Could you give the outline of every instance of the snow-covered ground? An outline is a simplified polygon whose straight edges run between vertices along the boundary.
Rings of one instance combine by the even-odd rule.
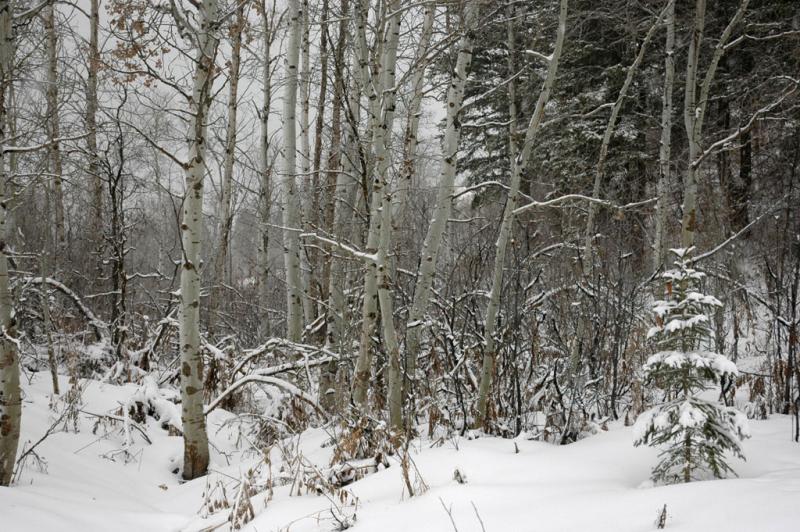
[[[667,504],[667,531],[767,532],[794,531],[800,522],[800,446],[790,440],[791,422],[788,417],[772,416],[768,421],[751,421],[752,438],[743,443],[748,462],[731,462],[741,478],[652,488],[646,480],[657,455],[652,449],[631,447],[631,430],[621,425],[569,446],[561,447],[519,439],[513,441],[495,438],[453,439],[433,447],[429,441],[414,442],[413,460],[428,491],[411,499],[406,494],[398,460],[389,458],[390,466],[344,488],[349,494],[344,504],[315,494],[289,495],[290,485],[275,488],[269,500],[265,492],[251,498],[257,515],[244,529],[253,532],[335,530],[339,519],[356,517],[352,531],[573,531],[614,532],[654,530],[658,512]],[[80,432],[54,432],[35,451],[47,463],[44,471],[30,460],[13,488],[0,488],[0,531],[120,531],[227,530],[226,511],[209,515],[203,511],[203,492],[212,491],[211,499],[220,498],[219,482],[226,487],[227,500],[233,502],[241,474],[261,463],[259,477],[267,475],[261,458],[238,450],[236,430],[219,427],[231,415],[219,410],[209,415],[213,473],[207,478],[183,484],[175,473],[181,454],[181,440],[148,420],[149,445],[133,430],[128,455],[119,452],[123,445],[123,423],[94,425],[98,419],[81,413]],[[57,415],[49,406],[49,380],[41,373],[25,389],[22,443],[38,441]],[[140,389],[133,385],[117,386],[90,381],[84,393],[84,412],[111,413]],[[307,463],[327,468],[331,452],[326,433],[320,429],[305,432],[298,443]],[[281,465],[279,451],[273,450],[272,469],[276,479]],[[456,468],[467,480],[462,484],[453,479]],[[412,470],[412,482],[420,484]]]

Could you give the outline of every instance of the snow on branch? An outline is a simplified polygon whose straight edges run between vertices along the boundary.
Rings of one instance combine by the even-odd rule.
[[[315,233],[301,233],[300,238],[313,238],[342,250],[356,258],[358,258],[370,262],[377,262],[377,254],[366,253],[344,243],[324,237]]]
[[[105,342],[110,340],[110,334],[108,324],[96,317],[89,307],[85,305],[80,297],[72,290],[62,283],[54,279],[47,277],[25,277],[20,280],[27,284],[45,284],[59,291],[69,298],[84,317],[95,332],[96,337],[99,342]]]
[[[232,384],[205,408],[204,414],[207,415],[219,406],[224,399],[239,388],[246,384],[253,383],[259,383],[268,384],[282,389],[290,394],[295,396],[309,404],[319,412],[324,414],[324,412],[315,399],[308,394],[286,380],[275,377],[258,374],[252,374],[241,378]]]
[[[619,210],[624,210],[638,207],[657,202],[657,198],[652,198],[637,202],[630,203],[623,205],[617,205],[610,201],[579,194],[568,194],[550,200],[542,201],[533,201],[514,210],[513,213],[516,216],[535,207],[543,207],[554,206],[566,201],[575,200],[582,200]]]
[[[751,130],[761,116],[769,112],[785,101],[788,97],[795,93],[798,87],[797,81],[792,89],[785,92],[775,101],[755,111],[747,123],[729,135],[713,143],[706,149],[691,163],[693,168],[697,169],[702,162],[709,156],[722,149],[728,149],[729,145],[743,134]]]

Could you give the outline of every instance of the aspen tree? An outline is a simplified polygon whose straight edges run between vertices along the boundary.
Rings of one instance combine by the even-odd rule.
[[[299,54],[303,15],[300,8],[299,0],[288,0],[289,32],[284,68],[283,129],[283,175],[281,180],[283,196],[282,208],[283,212],[283,225],[284,257],[287,287],[287,336],[290,341],[299,342],[302,334],[303,320],[303,288],[301,276],[300,247],[299,237],[300,221],[300,204],[296,180],[296,116]]]
[[[0,486],[8,486],[12,480],[20,434],[21,410],[21,401],[19,361],[16,339],[16,324],[13,316],[12,299],[9,287],[8,248],[8,208],[10,201],[6,187],[7,179],[5,168],[8,139],[6,130],[7,124],[7,96],[13,81],[14,43],[12,2],[8,0],[0,0],[0,325],[2,329],[0,339]]]
[[[667,245],[666,240],[668,195],[671,178],[671,136],[673,105],[673,97],[675,66],[675,0],[669,0],[665,21],[666,29],[664,86],[662,100],[661,133],[659,152],[659,174],[657,186],[657,197],[655,239],[656,239],[653,257],[653,267],[655,271],[665,266]]]
[[[214,266],[214,288],[209,307],[214,310],[219,307],[222,292],[221,288],[225,280],[225,274],[231,231],[233,222],[232,205],[233,177],[237,136],[238,92],[241,55],[242,34],[246,20],[245,17],[244,4],[240,4],[236,11],[236,18],[231,28],[232,39],[231,48],[232,48],[229,72],[229,90],[227,108],[227,122],[221,193],[218,213],[218,231],[219,239]],[[208,323],[213,323],[214,318],[212,316]]]
[[[601,189],[610,143],[617,126],[619,114],[636,72],[644,57],[648,45],[673,0],[670,0],[667,7],[661,12],[656,20],[651,26],[640,45],[633,63],[628,67],[626,77],[615,101],[602,138],[598,160],[594,167],[594,178],[591,198],[600,199]],[[585,242],[583,254],[583,275],[590,275],[593,264],[593,245],[595,234],[595,219],[597,214],[598,204],[594,202],[590,202],[587,207],[588,211],[585,234]]]
[[[694,22],[688,51],[683,113],[685,130],[687,135],[689,147],[689,160],[683,182],[683,212],[681,228],[681,245],[685,250],[694,246],[697,226],[697,171],[700,160],[703,125],[711,86],[715,77],[717,67],[735,26],[740,22],[749,4],[749,0],[741,0],[737,10],[717,42],[701,84],[698,88],[698,73],[701,47],[705,24],[706,0],[696,0]]]
[[[60,255],[66,252],[66,235],[62,178],[63,170],[59,139],[60,135],[58,100],[58,76],[57,37],[55,21],[55,0],[50,0],[44,9],[43,13],[46,38],[47,66],[47,84],[46,89],[47,117],[49,141],[48,145],[49,155],[49,171],[51,175],[53,200],[54,204],[53,209],[55,232],[55,239],[54,254],[57,266],[62,257]]]
[[[315,215],[312,206],[312,196],[318,192],[312,188],[310,136],[310,100],[311,80],[310,35],[309,4],[308,0],[302,0],[302,17],[301,58],[298,82],[301,94],[300,135],[300,171],[301,181],[305,184],[301,188],[305,193],[302,198],[302,214],[304,225],[308,229],[314,225]],[[313,265],[309,256],[310,249],[304,248],[300,250],[302,288],[303,293],[302,304],[304,320],[306,324],[310,324],[315,320],[314,299],[312,289],[314,273],[312,269]]]
[[[519,188],[521,177],[527,167],[531,151],[544,115],[544,109],[554,85],[565,36],[568,0],[560,0],[558,26],[554,49],[548,60],[548,70],[532,116],[528,125],[523,143],[517,157],[511,160],[511,182],[498,236],[495,246],[496,250],[493,271],[492,284],[484,321],[484,354],[478,394],[476,426],[482,426],[486,420],[489,396],[495,371],[497,354],[494,336],[496,329],[496,322],[502,286],[503,270],[507,245],[510,238],[514,213],[519,197]]]
[[[380,220],[370,222],[378,224],[378,245],[375,264],[384,345],[388,359],[388,400],[390,427],[395,430],[401,430],[403,425],[402,412],[402,374],[400,368],[399,344],[394,321],[394,311],[388,255],[392,229],[392,197],[388,174],[391,158],[390,144],[397,94],[395,70],[400,29],[400,0],[395,0],[386,6],[392,12],[385,31],[385,43],[383,65],[384,80],[382,84],[384,97],[382,125],[375,132],[377,138],[375,144],[378,165],[376,179],[373,185],[372,206],[372,216],[378,216]]]
[[[384,92],[384,73],[387,67],[386,46],[383,42],[379,64],[374,75],[370,70],[366,33],[367,20],[369,13],[369,1],[361,0],[355,9],[356,35],[356,51],[359,63],[358,71],[360,86],[367,99],[368,121],[368,135],[372,140],[372,150],[378,167],[374,169],[373,194],[370,206],[370,222],[367,236],[366,249],[368,253],[375,253],[378,249],[380,222],[379,210],[381,200],[379,191],[376,199],[374,188],[376,184],[380,190],[382,166],[388,168],[389,161],[384,140],[386,132],[381,114]],[[357,358],[353,383],[353,402],[360,407],[365,409],[373,356],[372,335],[377,322],[378,304],[377,269],[374,261],[368,260],[366,267],[362,311],[362,319],[359,346],[359,354]]]
[[[478,18],[481,2],[467,2],[465,6],[464,17],[455,68],[448,87],[446,105],[447,112],[444,138],[442,144],[442,163],[437,190],[437,195],[433,213],[422,247],[419,269],[412,303],[410,308],[406,330],[406,372],[413,388],[422,330],[422,321],[431,297],[436,264],[452,203],[452,195],[457,166],[457,155],[461,129],[459,114],[462,106],[466,82],[474,44],[474,26]]]
[[[269,231],[271,212],[271,183],[272,165],[270,153],[269,118],[272,96],[272,65],[271,48],[275,34],[273,30],[275,9],[273,4],[272,12],[268,15],[267,0],[263,0],[262,9],[262,28],[263,64],[262,95],[261,108],[259,112],[260,128],[260,162],[258,203],[259,225],[259,242],[257,256],[257,278],[260,314],[259,321],[259,329],[262,334],[269,334],[269,317],[266,311],[266,304],[268,299],[269,247]]]
[[[356,181],[351,176],[353,169],[351,163],[355,138],[349,130],[345,136],[342,130],[341,116],[343,108],[347,102],[347,91],[344,73],[344,54],[347,43],[347,34],[349,7],[349,0],[342,0],[336,47],[334,54],[334,92],[332,106],[331,140],[328,160],[327,183],[331,190],[329,199],[325,207],[324,223],[335,236],[341,236],[346,225],[350,222],[352,211],[350,207],[354,199]],[[325,346],[340,353],[343,349],[344,322],[346,309],[344,289],[345,278],[344,261],[331,249],[329,259],[325,261],[322,282],[325,287],[328,304],[326,319],[325,338]],[[332,360],[322,367],[319,383],[319,400],[321,407],[331,412],[337,403],[335,384],[338,367],[338,360]],[[351,99],[357,98],[358,91],[356,87],[351,93]],[[347,112],[360,113],[357,105],[355,109],[348,108]],[[341,153],[343,145],[351,153]]]
[[[323,0],[320,15],[320,31],[319,44],[320,66],[320,77],[314,128],[314,146],[309,179],[310,187],[311,218],[306,221],[311,224],[311,228],[318,227],[330,228],[324,224],[325,220],[321,198],[323,188],[320,179],[320,167],[322,162],[323,140],[323,135],[328,86],[328,66],[329,60],[328,45],[329,41],[328,28],[329,4],[328,0]],[[314,308],[320,303],[327,299],[326,266],[318,249],[312,247],[306,249],[310,270],[308,290],[312,298],[310,302]]]
[[[424,6],[425,10],[420,38],[415,55],[416,64],[413,70],[411,85],[411,97],[407,111],[407,119],[404,137],[403,160],[400,179],[394,201],[393,223],[397,226],[403,218],[402,214],[406,205],[409,192],[412,186],[416,171],[418,140],[418,134],[425,83],[425,74],[429,60],[427,57],[429,50],[436,10],[436,2],[432,1]]]
[[[99,30],[99,6],[100,0],[90,0],[90,16],[88,62],[86,90],[86,119],[88,160],[88,178],[91,183],[91,203],[92,207],[91,226],[95,241],[95,251],[98,255],[97,270],[101,271],[103,266],[101,250],[103,246],[103,185],[100,175],[100,164],[97,145],[98,71],[100,67]]]
[[[218,40],[217,0],[203,0],[198,6],[192,96],[190,101],[191,117],[187,136],[189,157],[185,167],[186,197],[183,204],[181,225],[183,256],[180,284],[180,333],[182,417],[184,437],[184,453],[183,478],[189,480],[206,474],[209,461],[208,441],[203,404],[203,361],[200,349],[199,317],[200,297],[200,255],[202,240],[202,227],[203,185],[206,168],[206,133],[208,114],[212,96],[213,73]]]

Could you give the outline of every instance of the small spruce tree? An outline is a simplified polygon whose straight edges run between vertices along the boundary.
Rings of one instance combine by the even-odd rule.
[[[650,357],[644,366],[645,377],[665,392],[664,402],[640,415],[634,427],[635,447],[644,444],[661,448],[660,461],[652,471],[653,481],[666,483],[687,482],[699,478],[699,473],[708,472],[721,479],[726,473],[735,473],[725,460],[726,451],[744,460],[740,442],[749,435],[746,417],[736,409],[698,396],[725,377],[732,377],[738,374],[735,364],[723,355],[704,349],[709,343],[709,313],[723,304],[715,297],[703,294],[699,285],[705,274],[692,268],[690,258],[693,248],[670,250],[677,255],[676,268],[662,274],[665,284],[665,299],[654,303],[656,324],[647,334],[659,351]]]

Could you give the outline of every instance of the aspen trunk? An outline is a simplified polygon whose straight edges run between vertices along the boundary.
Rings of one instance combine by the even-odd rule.
[[[446,125],[442,147],[442,164],[433,216],[430,222],[422,248],[416,285],[406,328],[406,371],[409,381],[407,385],[410,393],[416,381],[416,369],[422,330],[422,322],[430,300],[438,255],[452,205],[452,195],[457,166],[457,154],[461,131],[459,113],[463,102],[464,90],[472,56],[474,36],[474,26],[478,18],[479,6],[477,2],[468,2],[465,7],[462,35],[459,42],[456,63],[447,93],[447,110]]]
[[[97,270],[99,274],[103,268],[102,249],[104,244],[103,237],[103,185],[100,175],[100,167],[97,146],[97,123],[96,118],[98,107],[97,88],[98,82],[97,78],[100,62],[99,40],[98,36],[99,26],[99,6],[100,0],[90,0],[89,58],[86,94],[86,117],[88,161],[88,180],[91,184],[92,212],[90,225],[95,243],[95,251],[97,255]]]
[[[706,0],[697,0],[695,10],[694,24],[688,53],[684,105],[684,124],[688,139],[689,149],[689,162],[683,184],[683,209],[681,239],[682,247],[687,249],[694,246],[697,226],[697,180],[698,160],[700,156],[703,125],[711,85],[715,77],[717,67],[734,27],[742,20],[750,0],[741,0],[738,9],[717,42],[700,88],[700,96],[697,96],[698,68],[705,22]]]
[[[219,239],[214,268],[214,287],[209,307],[209,311],[218,309],[223,292],[221,288],[225,281],[225,273],[231,232],[233,220],[232,209],[232,188],[237,132],[238,91],[242,33],[245,22],[244,5],[240,5],[237,10],[236,20],[232,32],[232,49],[229,73],[229,91],[227,108],[228,120],[226,132],[225,155],[219,209],[218,231]],[[209,320],[210,324],[214,322],[213,315]]]
[[[200,297],[200,260],[203,220],[203,187],[206,164],[205,160],[207,119],[212,96],[213,73],[217,44],[214,29],[217,17],[217,0],[203,0],[198,9],[199,26],[192,96],[190,107],[192,118],[187,136],[189,158],[185,168],[186,196],[183,207],[181,228],[183,252],[180,286],[180,332],[182,416],[184,435],[184,455],[183,478],[189,480],[206,474],[209,461],[208,441],[203,406],[203,361],[200,349],[199,317]]]
[[[611,140],[616,129],[619,114],[634,76],[644,57],[648,45],[666,12],[668,8],[665,8],[650,28],[640,46],[634,61],[628,69],[625,79],[615,102],[602,139],[598,159],[594,169],[594,178],[592,194],[592,198],[600,199],[602,180]],[[595,202],[590,202],[587,207],[588,211],[585,235],[585,243],[583,253],[583,275],[590,275],[593,264],[593,245],[595,234],[595,222],[598,206]]]
[[[376,139],[378,170],[377,178],[381,181],[373,185],[373,203],[379,202],[379,209],[372,209],[380,218],[376,267],[379,303],[380,307],[384,345],[388,359],[388,400],[390,428],[399,431],[403,428],[402,405],[402,374],[400,368],[399,346],[394,321],[393,294],[390,288],[391,283],[388,256],[392,230],[392,198],[388,174],[391,158],[390,147],[396,100],[396,79],[395,70],[400,29],[400,0],[396,0],[387,5],[393,14],[387,26],[386,33],[387,37],[384,51],[383,68],[384,80],[382,84],[384,96],[383,106],[384,112],[382,127],[377,130],[380,139]]]
[[[382,34],[380,62],[375,76],[370,76],[366,35],[366,19],[370,2],[363,0],[356,14],[358,51],[360,56],[360,72],[361,84],[367,94],[370,115],[369,120],[372,139],[372,149],[376,162],[370,202],[370,219],[366,250],[377,255],[382,244],[388,245],[388,241],[382,241],[381,234],[383,195],[389,194],[387,174],[391,161],[391,155],[388,149],[394,116],[396,90],[394,86],[396,55],[399,36],[399,1],[393,0],[388,8],[393,13],[387,30]],[[379,297],[378,283],[380,274],[378,262],[369,261],[366,267],[362,316],[362,326],[358,358],[355,371],[353,397],[355,404],[365,408],[372,363],[372,334],[377,321]],[[390,333],[395,329],[384,321],[384,334]],[[384,342],[392,342],[391,337],[388,341],[384,336]],[[390,313],[388,320],[394,319]]]
[[[655,270],[665,267],[667,243],[666,231],[668,206],[668,197],[671,178],[671,137],[675,64],[674,52],[675,48],[675,0],[669,0],[665,21],[666,27],[665,63],[664,88],[662,102],[661,135],[659,153],[659,176],[657,186],[657,195],[656,222],[655,235],[656,239],[652,265]]]
[[[415,56],[417,64],[413,72],[411,84],[412,90],[412,96],[409,105],[404,140],[403,161],[401,172],[400,182],[395,193],[393,221],[396,228],[402,222],[403,214],[407,198],[416,174],[416,164],[419,126],[427,63],[426,55],[428,55],[436,9],[435,1],[425,6],[425,11],[420,39]]]
[[[376,268],[373,262],[366,264],[362,309],[362,320],[359,345],[359,352],[356,362],[353,383],[353,401],[360,409],[365,409],[370,379],[373,353],[372,336],[377,320],[378,304]],[[374,81],[371,76],[366,36],[366,27],[369,10],[369,1],[361,0],[355,7],[356,35],[356,51],[359,63],[358,73],[361,89],[367,97],[369,115],[368,120],[369,127],[368,134],[373,137],[373,150],[377,152],[376,148],[379,144],[384,147],[382,135],[378,132],[380,128],[380,105],[379,94],[382,94],[381,79],[382,67]],[[366,249],[370,254],[377,251],[379,232],[377,209],[380,204],[380,200],[371,202],[370,213],[370,222],[367,236]],[[375,160],[381,160],[376,152]],[[375,179],[380,182],[380,176]],[[379,176],[377,170],[375,175]]]
[[[688,52],[683,111],[685,128],[689,146],[689,160],[683,183],[683,214],[681,228],[681,246],[688,249],[694,245],[696,225],[696,191],[697,191],[694,162],[699,154],[699,133],[696,129],[697,125],[697,100],[696,96],[698,63],[704,27],[705,7],[705,0],[696,0],[694,23]]]
[[[299,342],[302,334],[303,312],[303,287],[301,273],[300,247],[298,230],[300,229],[300,204],[296,181],[296,108],[297,104],[298,68],[303,15],[300,9],[299,0],[288,0],[289,30],[285,66],[283,121],[284,164],[282,180],[284,198],[282,204],[284,229],[283,233],[287,291],[287,336],[290,341]]]
[[[8,222],[8,208],[9,200],[6,190],[7,177],[5,171],[7,138],[7,103],[6,98],[13,80],[12,76],[14,49],[14,39],[12,22],[13,14],[11,0],[0,0],[0,325],[4,334],[0,338],[0,486],[10,486],[13,475],[20,435],[21,403],[19,360],[15,339],[15,322],[12,318],[12,300],[9,288],[8,258],[7,254]]]
[[[267,304],[269,294],[268,289],[269,259],[269,231],[271,212],[271,176],[272,168],[270,157],[269,121],[272,87],[271,53],[270,49],[273,39],[271,17],[267,12],[267,4],[264,0],[262,16],[263,45],[264,49],[262,91],[262,105],[260,113],[260,161],[258,206],[259,220],[259,242],[257,258],[257,274],[259,309],[259,331],[262,336],[268,335],[270,331]]]
[[[484,353],[479,390],[476,425],[483,426],[486,420],[488,401],[496,364],[496,349],[494,337],[502,284],[506,250],[511,233],[514,212],[519,198],[519,188],[521,176],[524,172],[528,163],[531,151],[543,117],[545,105],[549,99],[554,84],[565,37],[568,0],[560,0],[558,27],[554,49],[549,61],[547,75],[528,126],[523,144],[517,158],[511,161],[511,184],[496,244],[496,252],[493,271],[492,286],[484,322]]]
[[[306,230],[310,230],[315,224],[316,214],[313,210],[313,202],[312,197],[318,192],[313,188],[311,172],[310,129],[310,90],[311,86],[310,69],[310,37],[309,4],[308,0],[302,0],[302,18],[301,65],[299,83],[302,98],[301,103],[300,132],[301,145],[300,152],[301,179],[305,185],[303,189],[305,193],[302,199],[303,214]],[[315,320],[313,286],[314,286],[311,255],[312,250],[303,247],[300,251],[301,261],[301,273],[303,294],[302,305],[305,324],[310,324]]]
[[[324,225],[329,228],[334,237],[342,237],[350,216],[350,207],[355,190],[354,181],[350,176],[352,172],[347,154],[341,158],[342,146],[350,147],[354,139],[348,138],[343,144],[341,118],[346,92],[344,73],[344,56],[347,40],[347,19],[349,8],[349,0],[342,0],[338,34],[334,59],[334,93],[332,107],[331,144],[328,157],[326,181],[330,190],[330,197],[325,207]],[[340,353],[344,350],[342,340],[344,328],[345,299],[344,290],[345,277],[344,272],[344,262],[336,256],[335,251],[328,247],[330,253],[324,264],[321,284],[325,286],[328,305],[325,328],[325,343],[328,348]],[[338,403],[336,388],[336,378],[338,370],[338,361],[332,360],[321,368],[318,392],[320,405],[327,411],[333,411]]]
[[[51,322],[49,305],[50,305],[46,282],[47,268],[47,251],[43,249],[40,256],[41,292],[42,318],[47,344],[48,365],[50,370],[53,392],[56,396],[60,394],[58,378],[58,370],[51,330]]]
[[[322,211],[320,169],[322,158],[322,138],[324,126],[328,79],[328,22],[329,4],[328,0],[323,0],[320,18],[320,35],[319,39],[320,67],[320,83],[316,108],[316,113],[314,131],[314,149],[311,170],[311,192],[310,197],[312,218],[310,219],[311,229],[323,227],[328,230],[328,226],[324,226],[324,215]],[[325,281],[325,270],[319,250],[311,246],[307,251],[310,273],[308,290],[312,298],[311,303],[315,310],[318,303],[325,301],[327,297],[327,285]],[[317,313],[313,312],[315,319]],[[321,337],[324,338],[324,330]]]
[[[66,252],[66,236],[62,176],[63,172],[60,148],[60,144],[57,140],[60,136],[58,101],[57,41],[57,37],[55,25],[55,0],[50,0],[43,13],[45,30],[47,43],[46,44],[48,61],[46,99],[47,103],[47,116],[49,139],[49,169],[51,173],[53,200],[53,209],[55,232],[55,243],[54,254],[57,265],[61,259],[60,255]]]

